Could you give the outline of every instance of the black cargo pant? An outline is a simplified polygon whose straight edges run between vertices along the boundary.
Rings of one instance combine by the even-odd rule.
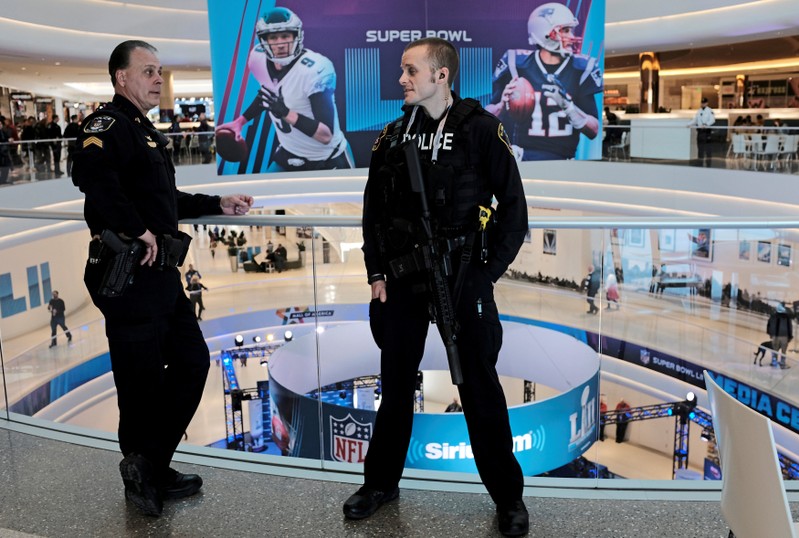
[[[200,403],[210,363],[209,352],[189,299],[180,291],[176,296],[174,311],[167,314],[142,317],[130,317],[106,312],[106,325],[112,368],[117,391],[120,418],[118,433],[121,452],[126,456],[132,453],[139,453],[151,461],[158,474],[164,473],[168,468],[174,453]]]
[[[464,381],[458,388],[477,468],[483,482],[495,503],[504,504],[523,498],[523,479],[521,469],[512,451],[512,438],[506,402],[495,367],[502,341],[502,332],[493,295],[493,285],[481,266],[471,265],[468,269],[457,313],[461,328],[458,338]],[[375,341],[381,349],[381,369],[382,401],[377,415],[375,428],[365,460],[365,486],[384,491],[396,487],[401,477],[411,436],[417,373],[423,355],[426,336],[430,325],[427,294],[413,292],[409,284],[395,280],[387,283],[387,300],[384,304],[375,299],[370,305],[370,322]],[[478,312],[478,298],[481,306]]]

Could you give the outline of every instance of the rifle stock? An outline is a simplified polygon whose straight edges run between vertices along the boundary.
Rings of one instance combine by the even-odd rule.
[[[451,271],[447,253],[441,251],[438,240],[433,232],[427,200],[417,144],[415,139],[410,139],[403,148],[406,158],[412,190],[420,194],[422,213],[422,227],[424,231],[426,242],[423,249],[425,267],[428,271],[428,283],[432,298],[436,325],[443,342],[446,351],[452,383],[458,385],[463,384],[463,377],[458,350],[456,343],[458,330],[458,324],[447,278]]]

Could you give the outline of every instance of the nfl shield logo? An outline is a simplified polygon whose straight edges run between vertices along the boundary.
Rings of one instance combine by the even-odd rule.
[[[331,455],[335,461],[354,463],[363,463],[372,433],[372,423],[360,423],[349,414],[346,418],[338,419],[332,416],[330,417],[331,429]]]

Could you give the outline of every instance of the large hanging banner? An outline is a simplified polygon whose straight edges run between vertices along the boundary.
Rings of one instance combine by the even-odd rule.
[[[208,0],[212,57],[218,173],[235,174],[368,167],[372,143],[383,126],[401,115],[400,61],[404,47],[420,37],[434,36],[450,40],[459,51],[462,66],[453,87],[460,97],[474,97],[503,121],[520,160],[597,159],[601,158],[601,110],[603,83],[605,0],[570,0],[559,2],[497,0],[490,5],[478,0],[440,1],[410,0],[401,3],[382,0],[335,2],[324,0],[240,1]]]

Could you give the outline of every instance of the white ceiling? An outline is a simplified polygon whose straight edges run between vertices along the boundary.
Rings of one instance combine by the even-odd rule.
[[[76,100],[84,100],[90,90],[70,88],[69,83],[94,85],[92,101],[110,98],[111,88],[106,68],[109,53],[117,43],[126,39],[143,39],[157,46],[162,64],[174,74],[176,97],[210,95],[210,59],[206,0],[0,0],[0,85],[44,95]],[[789,36],[799,34],[799,0],[668,0],[659,2],[638,0],[607,0],[606,49],[608,57],[631,54],[646,50],[660,52]],[[450,2],[456,7],[459,0],[438,0]]]

